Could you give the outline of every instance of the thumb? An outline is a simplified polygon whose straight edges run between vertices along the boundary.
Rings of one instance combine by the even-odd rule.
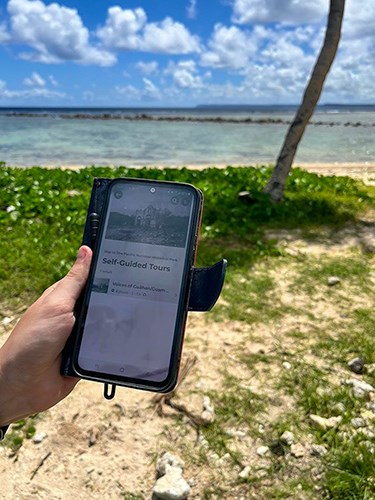
[[[88,277],[92,256],[92,250],[87,246],[81,246],[79,249],[76,260],[69,272],[57,285],[55,289],[52,293],[58,293],[63,298],[70,302],[71,302],[73,308],[86,283]]]

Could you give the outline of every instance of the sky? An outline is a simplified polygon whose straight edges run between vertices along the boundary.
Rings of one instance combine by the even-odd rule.
[[[298,104],[322,44],[330,0],[129,0],[125,1],[89,0],[61,0],[54,2],[39,0],[0,0],[0,106],[169,107],[185,107],[203,104]],[[337,56],[326,83],[320,103],[375,103],[375,0],[347,0],[341,40]]]

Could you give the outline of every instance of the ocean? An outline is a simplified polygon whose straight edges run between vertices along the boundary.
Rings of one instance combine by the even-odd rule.
[[[269,164],[275,162],[296,107],[290,106],[202,106],[194,108],[174,109],[166,108],[0,108],[0,161],[12,166],[29,166],[124,165],[128,166],[239,165]],[[317,108],[298,149],[295,163],[352,163],[363,164],[375,162],[374,132],[375,128],[375,106],[359,106],[325,105]]]

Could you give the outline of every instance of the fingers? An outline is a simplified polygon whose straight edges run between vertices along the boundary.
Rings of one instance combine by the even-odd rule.
[[[74,264],[66,276],[61,280],[60,280],[56,286],[48,295],[57,294],[61,295],[61,299],[68,299],[74,305],[81,293],[86,283],[88,277],[92,256],[92,250],[86,246],[81,246],[78,252],[77,258]]]

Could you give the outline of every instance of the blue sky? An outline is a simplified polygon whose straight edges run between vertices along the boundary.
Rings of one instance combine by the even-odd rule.
[[[0,106],[191,106],[208,103],[245,104],[281,104],[298,103],[322,42],[329,4],[328,0],[162,0],[94,1],[0,0]],[[320,102],[374,103],[375,59],[374,0],[362,0],[360,9],[356,0],[347,0],[341,44]]]

